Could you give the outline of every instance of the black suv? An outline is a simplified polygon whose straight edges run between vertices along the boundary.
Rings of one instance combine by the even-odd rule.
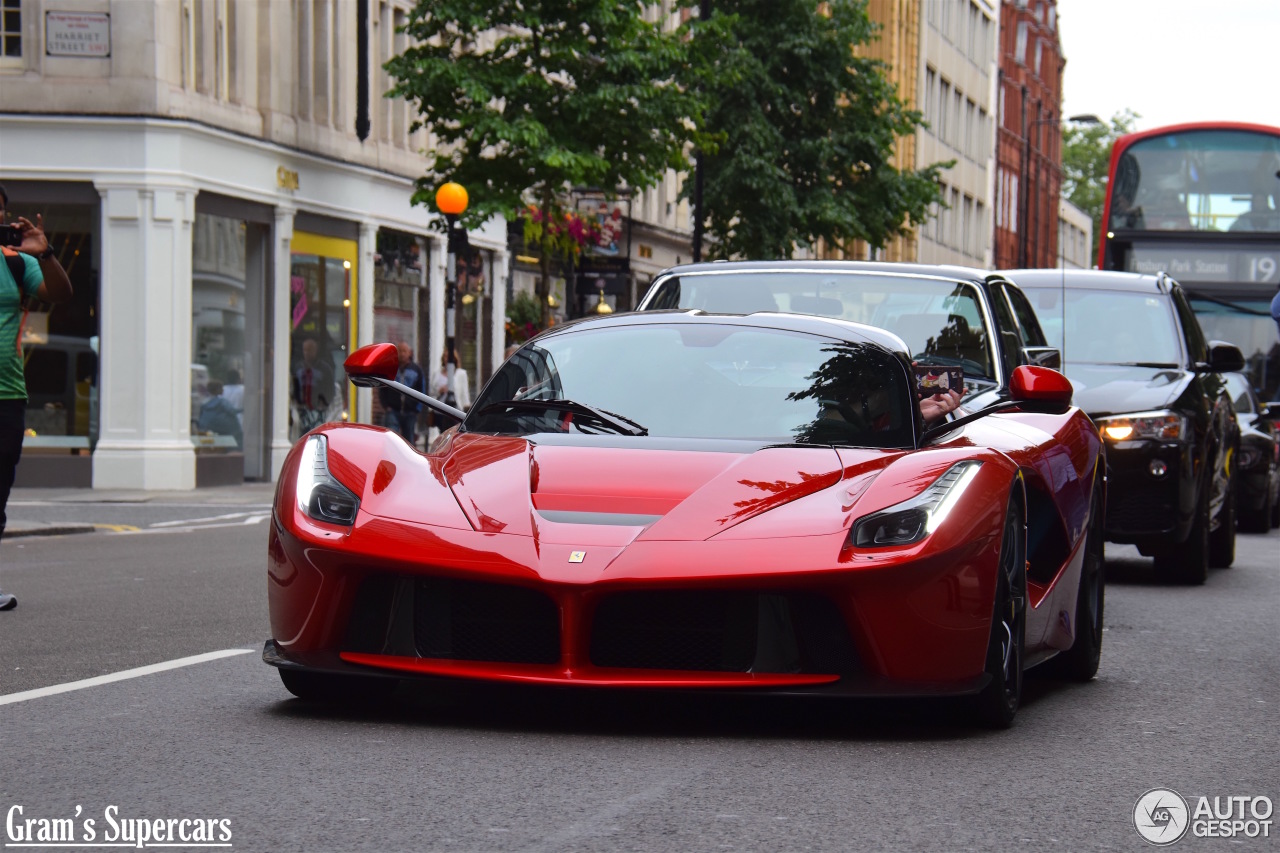
[[[1236,524],[1231,462],[1241,437],[1224,374],[1244,368],[1242,351],[1230,343],[1207,341],[1181,287],[1169,276],[1088,270],[1022,270],[1007,273],[1030,295],[1048,339],[1062,348],[1064,371],[1074,384],[1074,401],[1096,422],[1107,444],[1108,488],[1106,531],[1109,541],[1135,544],[1143,555],[1154,557],[1158,571],[1184,583],[1203,584],[1209,567],[1228,567],[1234,560]]]
[[[758,312],[780,312],[832,317],[884,328],[899,335],[919,364],[961,365],[964,372],[965,407],[971,411],[1008,399],[1008,381],[1015,367],[1026,363],[1060,368],[1059,350],[1048,345],[1028,298],[1005,276],[965,267],[916,264],[838,261],[750,261],[700,263],[674,267],[659,273],[637,310],[701,310],[709,313],[748,314]]]

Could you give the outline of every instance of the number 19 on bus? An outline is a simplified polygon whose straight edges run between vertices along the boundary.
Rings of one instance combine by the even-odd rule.
[[[1252,256],[1249,260],[1249,282],[1266,283],[1277,281],[1277,273],[1278,267],[1276,258],[1272,256]]]

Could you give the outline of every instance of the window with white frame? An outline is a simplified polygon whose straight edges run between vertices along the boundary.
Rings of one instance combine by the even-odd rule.
[[[19,64],[22,57],[22,23],[21,0],[0,0],[0,64],[9,65]]]
[[[936,117],[935,91],[937,84],[937,75],[935,70],[931,67],[926,67],[924,94],[923,100],[924,106],[923,112],[925,120],[930,123],[931,128],[935,125]]]
[[[945,79],[941,79],[938,117],[935,130],[939,139],[945,141],[950,139],[948,115],[951,101],[951,84]]]
[[[974,235],[975,231],[974,210],[974,199],[966,194],[963,201],[963,232],[961,248],[963,252],[972,255],[977,254],[974,250]]]

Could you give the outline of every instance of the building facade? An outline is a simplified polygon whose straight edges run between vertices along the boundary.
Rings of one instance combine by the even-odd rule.
[[[96,488],[187,489],[198,484],[274,478],[294,440],[313,424],[334,418],[369,422],[378,416],[377,400],[346,382],[340,364],[354,347],[378,340],[407,341],[430,374],[444,351],[446,252],[430,211],[410,201],[432,140],[427,130],[413,130],[410,105],[377,96],[392,85],[380,66],[408,45],[398,29],[412,8],[409,0],[262,2],[255,0],[25,0],[5,6],[5,37],[0,65],[0,170],[14,216],[40,214],[76,290],[75,301],[48,314],[41,339],[31,340],[27,369],[29,390],[63,389],[32,409],[19,482],[92,485]],[[457,313],[456,349],[476,386],[501,359],[509,261],[505,223],[495,221],[472,233]],[[239,429],[210,430],[200,412],[219,392],[239,409]],[[359,92],[363,75],[372,94],[365,112]],[[353,34],[368,32],[367,50]]]
[[[867,13],[880,27],[878,38],[858,51],[886,63],[888,76],[907,106],[922,113],[925,123],[914,135],[898,139],[892,161],[898,168],[919,169],[937,162],[954,162],[941,176],[942,202],[933,206],[926,223],[875,251],[861,244],[850,247],[849,257],[987,267],[991,264],[992,197],[994,178],[996,67],[999,6],[992,0],[870,0]]]
[[[989,268],[991,264],[992,198],[995,172],[994,153],[999,9],[994,0],[955,0],[925,3],[920,36],[920,75],[917,104],[928,124],[917,133],[918,167],[941,161],[954,161],[954,166],[942,173],[942,204],[935,206],[932,218],[920,229],[918,261]]]
[[[1093,222],[1089,214],[1074,205],[1065,198],[1061,198],[1059,206],[1058,251],[1058,266],[1073,269],[1091,269],[1094,265],[1093,240]]]
[[[996,152],[997,164],[995,196],[994,267],[1055,267],[1058,262],[1058,207],[1061,185],[1061,101],[1064,61],[1058,32],[1056,0],[1003,0],[1000,21],[999,128]]]

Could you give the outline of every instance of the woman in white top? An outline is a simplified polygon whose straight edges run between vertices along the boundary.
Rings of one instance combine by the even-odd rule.
[[[449,352],[442,353],[440,368],[432,379],[430,391],[431,396],[465,412],[469,409],[471,402],[468,373],[460,364],[455,349],[452,382],[449,377]],[[452,419],[436,413],[431,419],[431,424],[428,431],[428,444],[439,434],[439,424],[444,423],[445,429],[454,424]]]

